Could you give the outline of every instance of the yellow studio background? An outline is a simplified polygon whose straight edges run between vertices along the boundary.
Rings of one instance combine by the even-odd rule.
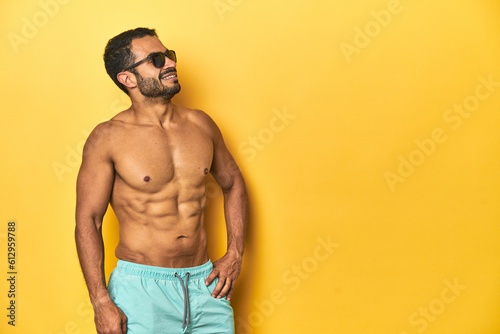
[[[140,26],[156,28],[163,43],[178,52],[178,71],[182,90],[175,102],[207,111],[218,124],[247,181],[250,200],[250,223],[243,269],[232,304],[235,310],[237,333],[444,334],[500,334],[500,130],[500,3],[495,0],[454,0],[266,1],[262,0],[136,1],[29,0],[0,2],[1,137],[0,252],[1,333],[44,334],[94,333],[93,314],[77,259],[74,240],[75,183],[84,142],[93,127],[129,106],[128,100],[105,73],[102,56],[106,41],[120,32]],[[207,220],[212,260],[225,253],[225,234],[221,193],[210,179]],[[105,218],[106,270],[107,277],[116,263],[117,221],[110,210]],[[15,297],[9,297],[11,289],[7,247],[9,222],[15,222]],[[15,327],[8,324],[10,301],[15,301]]]

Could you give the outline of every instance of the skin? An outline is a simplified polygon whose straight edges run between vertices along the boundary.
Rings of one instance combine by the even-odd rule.
[[[131,107],[96,127],[87,140],[83,152],[82,164],[78,175],[75,236],[78,254],[95,314],[96,329],[99,334],[126,333],[127,317],[112,301],[106,288],[104,269],[104,251],[102,233],[102,222],[109,202],[119,222],[119,243],[115,252],[117,258],[136,263],[162,267],[177,268],[198,266],[208,262],[207,235],[204,222],[204,210],[206,202],[205,176],[210,172],[221,187],[224,195],[224,206],[228,239],[227,253],[213,264],[214,268],[205,281],[208,286],[217,276],[219,280],[212,297],[230,299],[236,280],[240,274],[247,218],[247,196],[243,178],[233,158],[224,143],[220,130],[210,117],[201,110],[194,110],[172,103],[169,97],[146,97],[139,90],[138,83],[141,79],[132,72],[125,71],[118,74],[118,80],[127,87],[132,103]],[[158,81],[160,87],[174,87],[178,84],[177,77],[170,79],[160,79],[162,74],[176,68],[176,63],[167,58],[163,69],[155,68],[149,60],[135,68],[142,79]],[[131,48],[137,62],[153,52],[165,52],[166,48],[156,37],[148,36],[132,40]]]

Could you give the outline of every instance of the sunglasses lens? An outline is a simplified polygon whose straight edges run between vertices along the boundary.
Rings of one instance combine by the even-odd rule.
[[[167,50],[166,52],[166,56],[171,60],[175,62],[177,62],[176,54],[175,51],[171,50]]]
[[[151,58],[152,64],[157,68],[161,68],[164,66],[165,62],[165,58],[164,54],[160,53],[155,53]]]
[[[165,54],[161,53],[156,53],[152,55],[151,56],[151,60],[153,65],[157,68],[162,68],[165,64],[165,56],[166,56],[171,60],[175,62],[177,62],[175,51],[171,50],[167,50]]]

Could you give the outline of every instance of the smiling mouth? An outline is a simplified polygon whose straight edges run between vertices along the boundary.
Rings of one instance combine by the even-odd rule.
[[[175,73],[170,73],[172,72],[168,73],[167,73],[162,76],[161,77],[162,80],[166,80],[177,79],[177,74]]]

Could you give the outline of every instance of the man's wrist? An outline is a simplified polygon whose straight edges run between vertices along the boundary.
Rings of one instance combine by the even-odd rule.
[[[111,301],[112,301],[107,290],[103,290],[105,291],[99,293],[94,296],[91,296],[91,303],[94,308],[96,308]]]
[[[242,260],[243,252],[244,251],[239,251],[235,249],[228,249],[226,253],[227,254],[233,257],[234,257],[240,261]]]

